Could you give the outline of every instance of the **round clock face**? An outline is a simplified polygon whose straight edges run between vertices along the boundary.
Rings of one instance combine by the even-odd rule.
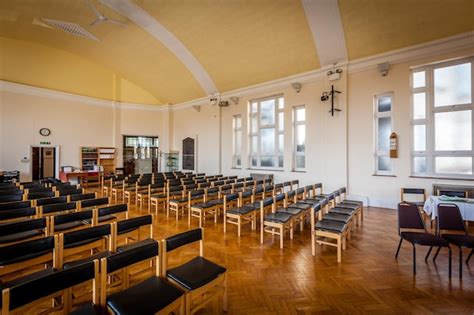
[[[51,134],[51,130],[47,128],[41,128],[39,132],[42,136],[49,136]]]

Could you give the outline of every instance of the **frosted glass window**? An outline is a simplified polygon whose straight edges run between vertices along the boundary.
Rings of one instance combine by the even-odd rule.
[[[275,165],[274,161],[274,157],[272,156],[262,156],[261,159],[261,166],[264,167],[274,167]]]
[[[252,148],[251,152],[253,153],[257,153],[258,151],[258,143],[257,136],[252,136],[251,138]]]
[[[283,167],[284,163],[284,158],[283,156],[279,156],[278,159],[278,167]]]
[[[414,128],[414,151],[425,151],[426,149],[426,125],[415,125]]]
[[[283,134],[279,134],[278,137],[279,141],[278,139],[278,152],[279,154],[283,154],[284,152],[284,136]]]
[[[472,174],[472,157],[456,157],[453,156],[449,157],[436,157],[435,161],[436,167],[436,173],[455,174],[466,174],[464,175]]]
[[[283,131],[284,129],[284,114],[283,112],[279,112],[278,115],[278,121],[279,131]]]
[[[252,132],[256,132],[258,128],[258,125],[257,116],[252,116],[251,119],[251,128]]]
[[[256,113],[258,110],[258,103],[252,103],[251,107],[251,111],[252,113]]]
[[[421,72],[417,72],[413,73],[413,88],[416,88],[425,87],[426,83],[425,82],[426,72],[424,71],[419,71]]]
[[[236,134],[236,145],[235,152],[236,154],[240,154],[241,152],[241,135],[242,137],[241,131],[237,131]]]
[[[378,98],[378,112],[386,112],[391,111],[392,98],[388,96],[386,97],[382,97]]]
[[[296,151],[299,152],[304,152],[305,150],[305,126],[303,125],[298,125],[297,128],[296,148]]]
[[[261,119],[261,125],[271,125],[275,124],[275,100],[269,100],[261,102],[261,111],[260,115]]]
[[[241,165],[241,157],[242,135],[242,120],[241,115],[235,115],[233,116],[234,136],[234,140],[233,161],[233,167],[240,167]]]
[[[241,128],[241,117],[239,116],[235,116],[235,122],[236,120],[235,128]]]
[[[424,92],[422,93],[417,93],[413,94],[413,118],[416,119],[424,119],[426,116],[426,93]]]
[[[435,69],[434,72],[434,107],[460,104],[467,104],[471,103],[471,63],[467,63]]]
[[[297,108],[296,111],[296,121],[298,122],[305,121],[305,109],[304,107],[302,108]]]
[[[435,113],[435,149],[438,151],[446,150],[451,151],[472,150],[472,131],[471,110],[467,110],[463,111],[443,112]]]
[[[414,163],[413,167],[414,169],[414,173],[421,174],[425,174],[427,171],[427,161],[426,157],[414,157]]]
[[[251,161],[252,166],[257,166],[257,157],[256,156],[252,156]]]
[[[283,109],[284,107],[284,98],[282,97],[280,97],[278,101],[278,107],[279,109]]]
[[[381,171],[388,171],[388,172],[392,170],[391,167],[391,162],[390,157],[386,156],[379,156],[378,159],[378,170]]]
[[[299,168],[305,168],[305,156],[303,155],[297,155],[296,158],[296,167]]]
[[[390,142],[389,138],[391,133],[391,118],[389,117],[378,118],[378,150],[381,152],[388,152],[389,150],[389,146]]]
[[[261,140],[260,144],[261,152],[262,155],[267,154],[273,154],[275,151],[275,132],[274,128],[264,128],[266,129],[261,129]]]

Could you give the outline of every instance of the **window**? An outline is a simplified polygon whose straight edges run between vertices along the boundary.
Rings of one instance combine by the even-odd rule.
[[[390,136],[392,132],[392,128],[393,120],[392,122],[393,93],[388,93],[375,96],[374,105],[374,110],[375,114],[374,117],[375,135],[374,140],[375,174],[382,175],[387,175],[392,174],[392,161],[389,155],[390,145]]]
[[[412,108],[411,112],[412,124],[412,138],[411,171],[413,175],[444,177],[472,178],[474,166],[474,143],[473,123],[474,119],[474,106],[472,100],[472,85],[473,81],[472,66],[474,58],[446,62],[414,69],[411,72]]]
[[[251,168],[283,168],[284,140],[284,99],[282,95],[250,101],[249,107],[250,117],[249,129],[250,138],[249,145],[250,149],[249,164]]]
[[[294,170],[305,170],[305,133],[306,129],[305,124],[305,108],[304,104],[299,106],[295,106],[293,111],[294,111],[293,115],[294,123]]]
[[[241,166],[241,158],[242,136],[242,122],[241,115],[236,115],[234,116],[233,117],[233,167],[238,168],[242,167]]]

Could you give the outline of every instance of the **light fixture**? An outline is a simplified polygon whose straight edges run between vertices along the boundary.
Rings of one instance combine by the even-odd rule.
[[[336,70],[331,70],[327,72],[327,74],[329,78],[330,81],[334,81],[340,79],[340,74],[344,71],[341,69],[334,69]]]
[[[292,88],[297,92],[295,93],[299,93],[300,92],[302,87],[301,83],[297,82],[293,82],[295,83],[291,83]]]
[[[239,101],[239,98],[235,96],[231,97],[230,98],[230,99],[234,105],[237,105]]]
[[[335,112],[340,112],[341,110],[334,107],[334,98],[336,94],[340,94],[341,92],[337,90],[334,89],[334,85],[331,86],[331,91],[327,92],[323,92],[321,97],[321,101],[323,102],[328,100],[331,99],[331,108],[329,111],[333,117]]]

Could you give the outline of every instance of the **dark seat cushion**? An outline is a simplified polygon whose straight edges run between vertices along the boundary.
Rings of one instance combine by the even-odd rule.
[[[342,233],[345,229],[346,228],[346,224],[342,222],[335,221],[323,219],[317,222],[315,228],[316,230],[320,230],[338,233]]]
[[[107,297],[107,305],[115,314],[126,315],[153,314],[167,306],[183,295],[181,291],[169,284],[156,277],[152,277],[138,284],[127,289],[113,294]]]
[[[210,204],[215,205],[219,205],[223,204],[223,199],[215,199],[207,202]]]
[[[303,210],[299,208],[294,208],[292,205],[287,208],[280,208],[275,211],[278,213],[287,213],[291,215],[296,216],[302,213],[303,211]]]
[[[360,208],[360,206],[356,204],[344,203],[345,202],[341,203],[340,203],[335,206],[343,208],[353,209],[355,210]]]
[[[95,308],[97,307],[90,303],[88,303],[80,306],[68,314],[71,315],[97,315],[101,314],[100,310],[99,310]]]
[[[363,206],[363,202],[362,201],[354,200],[352,200],[346,199],[342,201],[342,203],[355,204],[356,204],[362,207]]]
[[[203,257],[198,256],[184,264],[169,270],[168,269],[167,276],[172,279],[181,285],[185,288],[189,290],[193,290],[198,288],[212,281],[222,274],[226,272],[225,268],[212,262],[208,260]]]
[[[311,208],[311,206],[312,204],[305,203],[301,202],[297,202],[297,203],[292,204],[287,207],[296,208],[298,208],[303,210],[307,210],[307,209]]]
[[[444,239],[451,243],[456,245],[470,248],[474,248],[474,236],[472,235],[452,234],[443,234],[442,237]]]
[[[352,216],[344,214],[336,213],[329,213],[324,216],[324,219],[329,220],[341,222],[345,223],[349,223],[352,217]]]
[[[278,212],[276,213],[272,213],[265,215],[264,220],[265,221],[280,223],[285,223],[291,220],[292,216],[290,213],[282,212]]]
[[[34,237],[41,236],[44,234],[41,230],[30,230],[32,231],[27,231],[1,236],[0,237],[0,244],[8,243],[13,242],[19,241]]]
[[[299,202],[311,204],[315,204],[321,201],[322,200],[326,199],[324,198],[306,198],[306,199]]]
[[[167,196],[166,194],[160,193],[158,194],[154,194],[149,197],[152,198],[159,198],[157,199],[162,198],[166,198]]]
[[[214,207],[219,204],[213,203],[212,204],[210,200],[209,202],[205,202],[197,203],[191,206],[193,208],[201,209],[205,209]]]
[[[434,246],[445,247],[449,246],[449,242],[440,237],[434,235],[429,233],[404,232],[402,232],[401,235],[402,238],[412,243],[421,245],[426,246]]]
[[[54,230],[57,231],[63,231],[72,229],[86,225],[86,224],[85,222],[81,221],[73,221],[75,222],[71,222],[57,225],[54,226]],[[90,220],[89,222],[88,221],[87,224],[90,224]]]
[[[64,263],[63,268],[66,269],[74,267],[82,264],[88,262],[92,261],[96,259],[100,260],[102,258],[107,257],[112,253],[109,251],[102,251],[98,253],[87,257],[87,258],[75,260],[67,263]]]
[[[257,209],[250,207],[234,207],[236,208],[232,208],[226,211],[228,213],[236,215],[244,215],[255,211]]]
[[[354,209],[342,208],[336,207],[329,210],[329,213],[336,213],[348,215],[351,215],[355,213],[355,211]]]

